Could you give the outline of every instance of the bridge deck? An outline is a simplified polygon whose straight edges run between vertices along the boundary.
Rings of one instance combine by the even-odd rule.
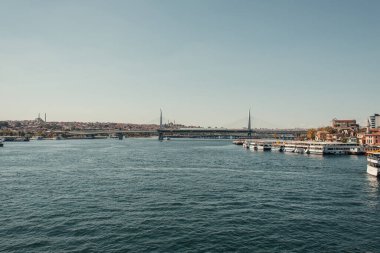
[[[254,129],[250,130],[246,129],[224,129],[206,128],[208,129],[200,128],[195,129],[159,129],[155,131],[153,130],[149,131],[139,130],[101,130],[79,131],[72,131],[66,132],[66,134],[73,135],[96,135],[109,134],[107,135],[114,134],[158,134],[192,134],[190,133],[198,134],[202,133],[225,134],[231,133],[232,134],[242,133],[246,134],[250,133],[255,134],[306,134],[307,131],[303,129]]]

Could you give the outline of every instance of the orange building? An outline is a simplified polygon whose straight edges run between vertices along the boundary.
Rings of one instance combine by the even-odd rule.
[[[363,133],[358,133],[357,135],[358,143],[361,145],[365,145],[366,143],[366,133],[361,132]]]
[[[366,134],[365,137],[365,144],[372,146],[380,146],[380,133],[372,133],[370,134]]]

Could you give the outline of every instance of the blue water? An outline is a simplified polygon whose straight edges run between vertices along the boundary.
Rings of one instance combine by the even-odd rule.
[[[175,140],[161,143],[154,139],[127,139],[122,141],[108,140],[38,141],[26,143],[5,143],[5,147],[0,149],[0,251],[15,252],[181,252],[380,252],[380,182],[367,174],[365,157],[347,156],[313,156],[267,152],[253,152],[234,145],[229,141]]]

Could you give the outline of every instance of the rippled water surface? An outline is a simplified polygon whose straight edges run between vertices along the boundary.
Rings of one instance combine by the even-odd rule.
[[[224,252],[228,251],[249,252],[380,252],[380,199],[379,180],[366,174],[366,162],[364,157],[348,156],[312,156],[267,152],[254,152],[232,145],[230,141],[175,140],[166,142],[159,142],[154,139],[127,139],[122,141],[112,140],[40,141],[26,143],[5,143],[5,147],[0,149],[0,251],[13,252],[69,251],[108,252]]]

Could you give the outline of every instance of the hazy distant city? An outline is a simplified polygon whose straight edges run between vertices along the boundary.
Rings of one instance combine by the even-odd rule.
[[[45,114],[43,118],[40,114],[35,120],[7,121],[0,121],[0,135],[5,140],[16,140],[18,139],[5,137],[23,137],[19,140],[27,140],[34,137],[45,138],[49,139],[58,137],[62,138],[73,137],[71,132],[75,132],[74,136],[77,138],[83,137],[84,138],[100,136],[115,134],[124,130],[124,134],[127,138],[126,132],[129,131],[129,137],[144,137],[155,136],[158,129],[181,129],[206,128],[199,126],[187,126],[173,122],[169,122],[160,124],[141,124],[102,122],[48,122]],[[285,139],[323,141],[333,142],[335,141],[355,143],[362,145],[375,146],[380,146],[380,114],[374,114],[368,117],[366,126],[360,126],[355,119],[332,119],[332,124],[328,126],[316,128],[305,129],[304,133],[300,132],[300,134],[287,136]],[[273,128],[274,134],[264,136],[270,138],[281,139],[281,135],[276,133]],[[237,138],[244,138],[246,135],[231,135],[230,137]],[[246,127],[242,127],[243,130],[253,126],[249,125]],[[100,132],[102,134],[95,134],[90,132]],[[223,134],[223,137],[229,137],[227,134]],[[217,132],[213,135],[218,138]]]

